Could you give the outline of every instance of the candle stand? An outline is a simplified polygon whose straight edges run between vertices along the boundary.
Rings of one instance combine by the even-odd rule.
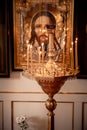
[[[48,117],[48,130],[55,130],[54,121],[54,115],[55,115],[53,111],[54,111],[57,105],[56,100],[53,98],[55,94],[59,92],[60,89],[67,79],[66,77],[58,77],[60,78],[48,79],[42,79],[44,78],[40,79],[36,79],[38,83],[42,88],[42,89],[48,96],[48,98],[46,102],[45,103],[46,107],[48,110],[48,115],[47,113]]]
[[[77,70],[79,69],[78,64],[78,46],[77,39],[76,39],[74,44],[73,39],[73,10],[74,2],[70,0],[61,0],[53,2],[49,0],[49,2],[47,2],[39,1],[39,3],[32,0],[34,2],[30,2],[29,0],[18,0],[18,3],[15,5],[18,5],[17,10],[18,13],[19,11],[20,22],[20,26],[22,23],[20,34],[20,40],[18,39],[17,43],[20,41],[22,47],[21,58],[21,65],[23,69],[23,75],[29,78],[30,79],[35,79],[42,89],[48,96],[48,98],[46,102],[45,101],[45,105],[48,111],[48,130],[55,130],[54,121],[54,115],[55,115],[54,111],[57,105],[57,103],[55,99],[54,100],[54,95],[57,94],[68,78],[69,77],[73,77],[77,75],[79,71]],[[36,34],[34,28],[36,27],[36,32],[38,32],[38,34],[42,32],[46,32],[46,34],[43,34],[39,39],[40,42],[36,39],[35,34]],[[45,14],[45,19],[40,19],[39,18],[39,16],[44,16]],[[42,23],[46,25],[43,29],[42,24]],[[51,20],[47,20],[49,19],[53,20],[51,22],[47,22]],[[30,18],[31,16],[31,20],[30,22]],[[38,18],[40,22],[38,22]],[[41,40],[40,38],[42,38],[42,42]],[[71,9],[72,6],[72,11]],[[36,22],[37,24],[34,23]]]
[[[54,37],[54,33],[53,29],[55,28],[55,25],[47,25],[49,37],[49,45],[50,43],[49,48],[48,57],[48,61],[46,62],[41,60],[41,63],[37,64],[33,62],[33,63],[32,65],[30,60],[30,66],[26,67],[29,69],[25,69],[23,73],[26,77],[26,75],[30,77],[35,78],[35,79],[41,87],[44,92],[48,95],[48,98],[46,102],[45,101],[45,105],[48,111],[48,130],[55,130],[54,127],[55,127],[54,124],[54,111],[57,105],[55,98],[54,100],[54,95],[59,92],[59,91],[64,84],[68,77],[72,77],[76,75],[79,72],[73,68],[72,69],[72,64],[68,69],[64,62],[61,63],[55,62],[54,57],[55,57],[54,52],[53,46],[54,47],[53,41]],[[32,67],[33,69],[33,70],[31,69]]]

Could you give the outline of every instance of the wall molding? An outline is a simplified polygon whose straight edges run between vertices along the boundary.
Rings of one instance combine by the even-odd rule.
[[[22,92],[18,91],[17,92],[11,91],[1,91],[0,94],[46,94],[43,92],[27,92],[25,91],[26,92],[20,91]],[[60,92],[56,94],[87,94],[87,92],[69,92],[65,91],[67,92]]]

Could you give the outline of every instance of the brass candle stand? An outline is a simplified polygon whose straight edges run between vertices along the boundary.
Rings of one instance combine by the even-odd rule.
[[[55,25],[47,25],[49,37],[49,45],[50,43],[49,47],[48,56],[48,60],[44,61],[46,60],[41,60],[41,63],[34,63],[33,60],[33,56],[31,57],[30,64],[28,64],[27,69],[26,67],[23,73],[24,75],[29,77],[30,78],[34,78],[38,83],[41,87],[44,92],[48,95],[48,98],[46,102],[45,103],[46,107],[48,111],[48,130],[54,130],[54,111],[57,105],[55,98],[54,100],[54,95],[58,93],[61,88],[64,84],[68,77],[76,76],[75,75],[79,72],[73,68],[72,69],[72,64],[69,69],[68,67],[67,69],[67,65],[62,61],[60,64],[59,62],[54,60],[55,59],[55,55],[54,55],[55,53],[53,47],[54,49],[54,43],[53,45],[54,37],[54,32],[53,30],[55,29]],[[42,55],[46,53],[44,52],[43,52]]]
[[[74,44],[73,41],[73,25],[72,27],[73,21],[73,10],[70,10],[72,5],[72,9],[74,4],[71,0],[62,0],[51,2],[50,1],[45,3],[44,0],[38,2],[33,1],[33,3],[28,0],[18,0],[17,5],[17,10],[18,14],[16,15],[20,17],[20,27],[21,28],[19,33],[17,33],[20,34],[19,40],[18,38],[17,41],[18,44],[20,40],[20,48],[22,48],[20,52],[21,65],[23,69],[23,75],[29,78],[30,79],[35,79],[41,87],[44,92],[48,95],[48,98],[45,104],[48,111],[48,130],[55,130],[54,121],[54,111],[57,105],[57,103],[55,99],[54,100],[54,95],[57,94],[68,78],[77,75],[78,71],[78,41],[77,37]],[[38,41],[36,36],[35,38],[35,36],[38,31],[37,35],[42,32],[43,34],[43,38],[42,35],[39,39],[39,42],[42,38],[42,41],[38,44]],[[43,29],[42,24],[42,22],[45,27]],[[35,26],[36,28],[36,32],[35,31]],[[45,16],[44,18],[43,20],[43,16]],[[51,20],[51,22],[47,23]],[[45,38],[44,42],[42,42]],[[33,16],[32,18],[30,17]],[[37,24],[34,23],[36,22]]]
[[[62,87],[65,82],[67,78],[65,76],[63,77],[59,77],[52,79],[54,80],[50,79],[52,80],[46,79],[41,78],[43,79],[36,79],[38,83],[41,87],[44,92],[48,95],[48,98],[46,102],[45,103],[46,107],[48,110],[48,115],[47,113],[48,117],[48,130],[55,130],[54,126],[55,128],[54,123],[54,115],[55,115],[53,111],[54,111],[57,105],[56,100],[53,98],[55,94],[59,92],[60,88]]]

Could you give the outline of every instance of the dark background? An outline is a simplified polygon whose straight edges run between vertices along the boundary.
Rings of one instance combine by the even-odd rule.
[[[9,71],[10,73],[9,68],[10,68],[9,63],[9,33],[8,35],[9,30],[8,25],[9,27],[9,22],[8,18],[9,20],[8,15],[9,17],[8,12],[8,0],[1,0],[0,3],[0,77],[9,77],[10,74]]]
[[[86,0],[82,1],[83,0],[75,0],[75,4],[74,19],[74,36],[77,36],[78,38],[78,54],[79,68],[80,72],[77,77],[80,78],[87,78],[87,7]]]

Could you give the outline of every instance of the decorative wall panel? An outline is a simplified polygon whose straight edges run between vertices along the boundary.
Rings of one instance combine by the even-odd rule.
[[[4,114],[3,107],[3,101],[0,101],[0,130],[3,130],[3,124],[4,126],[3,120],[4,122],[3,118]]]
[[[82,118],[83,116],[82,121],[82,130],[87,130],[87,102],[84,102],[83,105]]]
[[[13,101],[12,104],[13,108],[12,106],[13,111],[12,115],[12,119],[13,123],[12,121],[13,126],[12,130],[19,130],[19,126],[16,121],[16,118],[20,116],[20,115],[25,116],[26,116],[27,120],[28,121],[26,121],[30,130],[47,130],[47,125],[48,127],[47,121],[47,117],[45,113],[46,113],[46,111],[45,107],[44,102],[38,101]]]
[[[47,130],[48,126],[48,118],[46,114],[48,112],[45,107],[45,103],[46,95],[44,94],[39,93],[35,93],[31,92],[32,93],[24,92],[1,92],[0,95],[0,130],[19,130],[20,128],[16,121],[16,118],[21,115],[26,116],[28,120],[27,121],[27,122],[29,126],[28,130]],[[83,94],[79,93],[72,93],[74,94],[66,93],[61,93],[56,95],[57,103],[57,107],[55,110],[55,129],[58,130],[58,129],[65,130],[87,130],[87,123],[86,125],[87,119],[87,93]]]
[[[58,102],[57,107],[55,111],[56,115],[55,116],[56,121],[55,124],[55,130],[58,130],[56,129],[61,130],[73,130],[74,128],[74,103],[72,102]]]

